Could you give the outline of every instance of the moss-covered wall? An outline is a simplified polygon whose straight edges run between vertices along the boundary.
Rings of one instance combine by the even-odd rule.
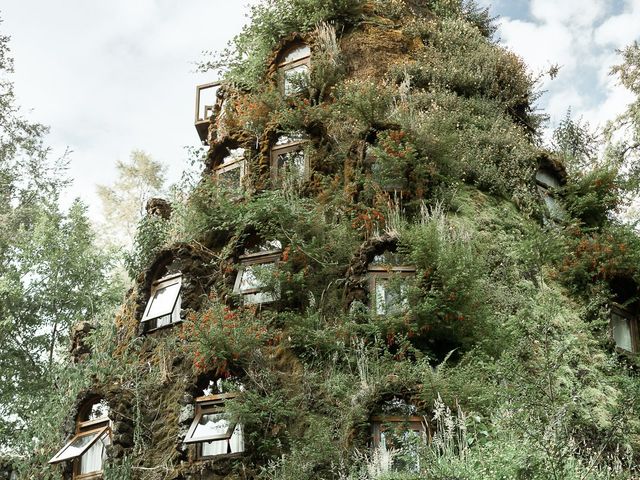
[[[236,64],[223,90],[226,99],[224,125],[212,118],[202,180],[189,199],[173,208],[168,238],[136,280],[112,326],[78,327],[72,349],[78,363],[91,371],[90,386],[78,395],[63,431],[68,439],[74,429],[75,409],[90,395],[100,395],[112,407],[113,445],[109,447],[105,479],[498,478],[630,478],[604,475],[606,470],[630,474],[637,458],[638,434],[634,357],[618,356],[608,334],[609,293],[602,282],[614,277],[588,275],[587,283],[572,291],[573,279],[585,275],[572,250],[588,233],[574,217],[560,223],[548,222],[535,185],[535,170],[543,163],[566,175],[561,162],[536,146],[537,117],[532,113],[533,84],[520,60],[485,37],[485,30],[454,1],[384,2],[315,2],[276,2],[275,13],[306,8],[310,18],[321,10],[330,24],[308,25],[296,11],[289,17],[261,11],[241,42],[254,37],[254,65]],[[200,461],[182,441],[194,415],[194,400],[211,379],[239,381],[245,388],[227,409],[246,429],[246,453]],[[414,405],[427,423],[433,442],[423,446],[422,473],[383,477],[370,454],[372,417],[396,401]],[[232,289],[245,247],[276,239],[284,246],[276,276],[267,283],[280,292],[277,301],[265,306],[245,306]],[[398,315],[375,315],[368,289],[367,264],[386,249],[395,251],[417,269],[408,286],[408,310]],[[271,185],[269,150],[280,132],[306,131],[311,172],[301,185],[276,189]],[[139,324],[154,281],[174,272],[182,272],[182,323],[145,334]],[[300,96],[283,98],[276,85],[275,63],[281,50],[295,40],[311,45],[311,75]],[[245,147],[249,174],[242,192],[217,185],[214,171],[228,148]],[[374,174],[376,162],[404,175],[402,191],[388,191]],[[262,61],[263,77],[258,84],[233,82],[245,67],[249,71]],[[65,467],[49,467],[55,477]]]

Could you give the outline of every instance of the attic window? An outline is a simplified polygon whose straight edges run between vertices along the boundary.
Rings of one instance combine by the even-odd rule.
[[[215,114],[216,106],[221,106],[222,100],[218,94],[222,82],[213,82],[196,86],[195,126],[201,141],[206,145],[208,142],[208,129],[211,117]]]
[[[638,332],[638,323],[637,318],[632,315],[629,311],[619,306],[613,306],[611,312],[611,318],[610,322],[612,335],[617,347],[623,350],[634,353],[638,352],[639,343]]]
[[[241,188],[246,171],[245,148],[228,149],[228,153],[223,159],[220,165],[215,168],[215,174],[220,184],[222,184],[228,188]]]
[[[218,394],[196,398],[196,414],[183,443],[197,445],[197,457],[204,459],[222,455],[244,452],[244,434],[242,424],[232,423],[225,412],[224,405],[225,401],[235,397],[233,394]]]
[[[81,412],[76,423],[76,434],[65,445],[48,463],[52,464],[67,461],[73,461],[73,479],[79,479],[100,478],[106,454],[105,447],[111,443],[111,436],[110,421],[108,417],[108,408],[105,402],[101,401],[86,406]]]
[[[368,266],[369,285],[369,289],[371,301],[371,308],[379,315],[395,315],[404,313],[408,307],[407,288],[406,277],[410,277],[415,275],[415,266],[400,265],[394,264],[399,262],[400,257],[396,254],[389,252],[385,252],[381,255],[377,255]]]
[[[277,68],[280,87],[282,92],[286,96],[300,94],[305,83],[308,78],[310,63],[311,52],[309,46],[305,44],[298,44],[291,47],[282,54],[278,63]]]
[[[145,331],[153,330],[176,323],[180,321],[181,301],[181,293],[182,277],[180,273],[176,273],[162,278],[154,282],[152,286],[150,298],[141,321],[144,325]]]
[[[420,449],[427,441],[427,432],[425,425],[424,418],[420,416],[408,416],[384,415],[372,417],[372,434],[373,446],[377,450],[380,463],[381,470],[388,471],[420,472],[419,458]]]
[[[242,295],[245,304],[262,304],[276,301],[277,293],[266,291],[268,284],[268,280],[273,277],[281,254],[281,249],[276,250],[260,251],[255,253],[245,254],[240,257],[241,265],[237,275],[234,287],[234,293]]]
[[[287,134],[280,135],[271,150],[271,170],[272,180],[276,183],[284,179],[291,179],[299,181],[303,180],[308,174],[309,169],[307,159],[304,150],[304,146],[307,141],[301,132],[295,132]]]
[[[558,175],[554,172],[548,169],[539,169],[536,174],[536,180],[538,191],[545,204],[550,220],[563,220],[566,216],[565,210],[557,196],[556,190],[562,186]]]

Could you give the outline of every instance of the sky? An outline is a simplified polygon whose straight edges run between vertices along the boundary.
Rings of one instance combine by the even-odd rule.
[[[27,118],[50,126],[51,130],[47,140],[55,155],[71,149],[69,175],[75,180],[66,197],[67,202],[78,195],[89,205],[92,216],[101,214],[95,185],[112,183],[116,176],[115,161],[127,159],[132,150],[141,149],[168,166],[169,181],[177,181],[187,165],[185,146],[197,146],[199,142],[193,123],[195,84],[217,80],[210,74],[195,74],[195,65],[204,50],[221,50],[247,21],[248,4],[258,0],[111,0],[107,2],[95,0],[2,0],[0,7],[0,32],[11,36],[11,46],[16,71],[13,77],[18,102]],[[477,0],[481,5],[489,6],[493,16],[499,16],[497,37],[500,43],[522,57],[533,75],[541,75],[553,65],[561,66],[557,77],[541,76],[541,88],[546,91],[538,105],[551,116],[549,132],[571,107],[573,116],[600,127],[622,112],[632,97],[608,72],[620,60],[615,51],[640,38],[640,0]]]
[[[195,62],[201,59],[203,50],[222,49],[247,21],[248,0],[194,0],[182,1],[160,0],[1,0],[0,5],[0,32],[11,36],[10,45],[15,64],[14,84],[18,103],[28,119],[50,126],[47,142],[55,155],[61,155],[67,147],[71,150],[69,172],[74,182],[65,200],[68,204],[77,195],[90,205],[92,216],[101,214],[101,205],[96,193],[96,184],[112,184],[116,177],[115,161],[128,159],[132,150],[141,149],[168,166],[168,180],[177,181],[187,164],[186,146],[198,146],[199,141],[194,125],[195,85],[216,80],[211,74],[197,74]]]
[[[500,15],[497,35],[501,43],[522,57],[534,75],[547,71],[554,63],[561,67],[556,79],[543,78],[541,86],[546,92],[539,105],[551,118],[551,129],[571,109],[573,116],[587,121],[594,127],[601,127],[621,113],[632,99],[630,92],[620,86],[615,77],[610,75],[611,68],[620,62],[620,57],[616,51],[640,39],[640,0],[482,0],[478,3],[489,7],[493,13]]]

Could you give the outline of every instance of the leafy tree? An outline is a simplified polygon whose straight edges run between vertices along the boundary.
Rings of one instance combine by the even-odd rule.
[[[630,138],[624,144],[623,154],[634,154],[637,156],[640,152],[640,44],[636,41],[621,51],[623,62],[612,69],[612,73],[618,75],[621,83],[633,93],[636,97],[635,101],[630,104],[626,112],[619,118],[617,127],[629,127]]]
[[[115,244],[131,244],[135,233],[136,226],[144,214],[145,205],[147,200],[161,191],[164,185],[166,166],[152,159],[150,155],[140,150],[133,150],[130,156],[129,162],[117,161],[116,166],[118,177],[113,186],[98,185],[98,194],[102,202],[106,223],[106,232]]]
[[[89,319],[119,297],[117,285],[105,280],[111,262],[106,254],[95,248],[95,237],[86,214],[86,207],[76,200],[66,213],[61,210],[58,199],[67,181],[62,175],[66,159],[52,160],[43,142],[47,129],[22,117],[15,102],[13,85],[9,77],[12,67],[7,36],[0,36],[0,331],[0,451],[16,451],[20,432],[30,425],[30,417],[37,414],[51,395],[55,368],[65,353],[70,327],[80,320]]]
[[[574,120],[571,116],[570,108],[553,133],[552,140],[552,146],[555,151],[561,155],[567,167],[572,173],[576,173],[593,165],[594,160],[598,154],[599,140],[598,135],[591,129],[589,124],[580,120]]]

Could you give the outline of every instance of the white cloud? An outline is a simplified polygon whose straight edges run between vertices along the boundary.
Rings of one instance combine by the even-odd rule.
[[[168,164],[171,180],[178,179],[185,165],[184,145],[197,145],[198,139],[193,124],[194,93],[196,84],[212,80],[211,75],[192,73],[202,50],[220,50],[241,29],[246,20],[246,2],[213,2],[209,0],[193,0],[179,3],[167,0],[112,0],[108,2],[88,2],[84,0],[66,0],[62,2],[42,2],[38,0],[4,0],[0,14],[3,20],[0,30],[12,36],[11,46],[16,68],[14,79],[19,104],[28,112],[29,118],[52,126],[48,142],[59,155],[67,146],[72,149],[70,172],[75,181],[71,196],[80,196],[91,205],[93,215],[100,211],[94,185],[113,181],[115,160],[125,160],[134,148],[144,149],[156,159]]]
[[[550,24],[555,24],[557,23],[573,27],[590,27],[605,14],[610,1],[602,0],[591,1],[579,0],[532,0],[530,3],[530,10],[533,17],[543,23]]]
[[[595,126],[602,126],[623,112],[632,96],[609,75],[612,66],[621,61],[614,50],[630,43],[639,36],[636,26],[640,24],[640,0],[627,0],[620,11],[613,12],[614,4],[611,0],[600,1],[568,0],[533,0],[528,4],[529,12],[520,12],[525,20],[501,19],[498,32],[503,45],[519,54],[534,73],[544,72],[551,64],[557,64],[562,68],[554,80],[545,77],[542,87],[546,92],[539,104],[551,117],[550,127],[554,128],[570,106],[573,116],[581,117]]]
[[[596,44],[609,48],[619,49],[640,38],[638,31],[638,25],[640,25],[640,0],[632,0],[626,2],[623,13],[609,17],[596,29],[594,37]]]
[[[541,24],[505,18],[501,21],[499,28],[499,35],[503,44],[523,58],[530,69],[536,73],[544,71],[554,64],[560,64],[569,69],[573,69],[576,64],[576,58],[574,54],[574,46],[572,36],[568,30],[559,25]]]

